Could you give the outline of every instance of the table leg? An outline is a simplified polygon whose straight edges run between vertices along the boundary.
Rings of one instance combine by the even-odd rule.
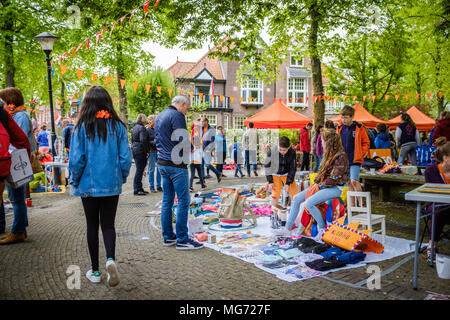
[[[421,206],[421,202],[417,202],[416,222],[416,231],[415,242],[416,242],[414,258],[414,268],[413,283],[413,287],[416,291],[417,290],[417,286],[418,266],[419,244],[420,223]]]
[[[434,250],[435,225],[435,203],[433,203],[432,215],[431,217],[432,221],[431,232],[431,258],[429,262],[429,264],[432,268],[433,264]]]

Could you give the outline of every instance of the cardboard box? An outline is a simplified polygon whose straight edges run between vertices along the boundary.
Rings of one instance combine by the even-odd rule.
[[[34,179],[33,173],[30,161],[26,149],[16,149],[11,152],[11,165],[10,174],[7,179],[7,184],[13,188],[17,188],[24,185],[29,182],[33,181]]]

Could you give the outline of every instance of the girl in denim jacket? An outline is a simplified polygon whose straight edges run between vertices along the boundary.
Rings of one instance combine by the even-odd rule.
[[[114,226],[119,196],[122,191],[122,186],[126,181],[131,165],[131,155],[126,128],[115,111],[109,94],[102,86],[94,86],[87,93],[81,105],[81,110],[71,138],[71,149],[69,163],[71,190],[71,195],[81,196],[87,223],[87,238],[92,267],[85,276],[92,282],[97,283],[101,282],[101,275],[98,264],[98,234],[99,224],[101,225],[106,253],[106,259],[107,281],[110,286],[115,286],[119,283],[119,279],[115,262],[115,246],[116,234]]]

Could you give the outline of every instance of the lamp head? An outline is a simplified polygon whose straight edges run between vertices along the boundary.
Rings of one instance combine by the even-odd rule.
[[[48,32],[44,32],[34,37],[40,43],[42,48],[45,53],[49,54],[53,49],[54,42],[60,38]]]

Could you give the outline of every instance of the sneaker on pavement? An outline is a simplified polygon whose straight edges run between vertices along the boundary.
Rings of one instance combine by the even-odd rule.
[[[174,239],[170,239],[168,240],[164,239],[164,246],[171,246],[176,244],[177,240],[176,238]]]
[[[93,283],[100,283],[101,281],[101,273],[98,271],[93,272],[93,271],[91,268],[88,272],[87,270],[86,277]]]
[[[157,187],[157,189],[156,190],[160,192],[164,191],[163,190],[162,187]]]
[[[176,242],[176,249],[181,250],[194,250],[203,248],[204,246],[203,244],[198,242],[190,238],[184,242]]]
[[[113,287],[119,284],[120,281],[119,278],[116,264],[112,258],[108,258],[107,262],[106,263],[107,277],[107,281],[109,286]]]
[[[154,188],[150,188],[150,192],[153,193],[157,193],[157,192]]]

